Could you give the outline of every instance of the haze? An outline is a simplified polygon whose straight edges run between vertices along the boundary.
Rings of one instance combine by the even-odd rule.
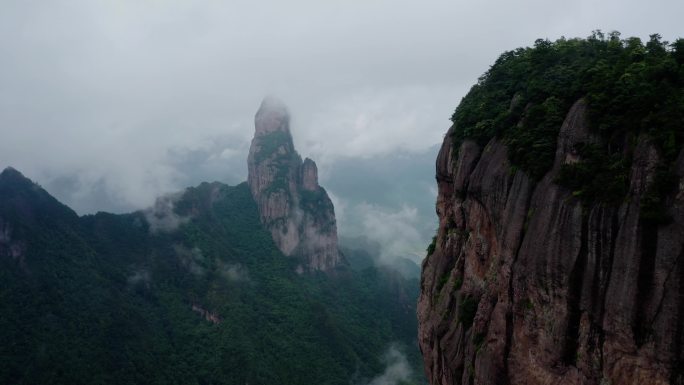
[[[220,180],[234,185],[246,179],[246,155],[253,132],[253,117],[261,99],[268,94],[276,95],[289,105],[293,118],[292,128],[297,151],[318,161],[322,184],[334,197],[342,235],[367,234],[391,248],[390,254],[420,255],[435,228],[433,168],[437,147],[449,125],[448,119],[461,98],[502,51],[533,43],[536,38],[585,37],[595,28],[645,38],[656,31],[669,41],[681,36],[682,1],[576,1],[572,2],[524,1],[408,1],[396,0],[336,1],[100,1],[23,1],[3,1],[0,12],[0,168],[13,165],[81,214],[103,211],[123,212],[149,206],[157,196],[203,181]]]

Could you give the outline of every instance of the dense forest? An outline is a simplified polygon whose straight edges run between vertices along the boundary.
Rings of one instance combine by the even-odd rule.
[[[456,147],[467,137],[485,146],[492,137],[502,138],[507,143],[511,163],[537,180],[543,177],[553,163],[558,132],[571,106],[579,99],[584,99],[588,105],[589,118],[592,131],[602,139],[594,143],[584,143],[576,149],[583,161],[570,165],[564,165],[557,182],[572,189],[585,203],[598,202],[619,204],[626,195],[631,157],[638,136],[645,133],[659,150],[662,160],[656,178],[643,202],[642,218],[657,223],[667,221],[663,208],[663,197],[676,186],[671,168],[684,140],[684,38],[670,43],[662,40],[661,35],[653,34],[645,44],[637,37],[622,39],[619,32],[604,33],[596,31],[586,39],[537,40],[533,47],[521,48],[503,53],[464,98],[452,116],[454,127],[454,143]]]
[[[0,341],[0,382],[4,384],[124,384],[128,383],[189,384],[364,384],[383,373],[391,358],[384,353],[390,348],[406,355],[416,383],[422,383],[416,339],[415,303],[418,287],[417,279],[407,280],[397,273],[369,266],[358,270],[345,267],[328,274],[296,274],[296,261],[282,255],[260,223],[257,208],[245,183],[232,187],[218,183],[206,183],[160,200],[153,209],[124,215],[102,213],[80,217],[11,168],[0,174]]]

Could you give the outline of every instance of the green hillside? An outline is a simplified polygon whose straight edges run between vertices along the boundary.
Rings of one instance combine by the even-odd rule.
[[[232,187],[217,183],[204,183],[177,196],[161,199],[153,210],[124,215],[100,214],[80,217],[14,170],[8,169],[0,175],[0,361],[0,384],[102,384],[113,383],[206,384],[364,384],[385,370],[384,352],[393,344],[406,354],[413,367],[416,383],[423,381],[416,341],[415,301],[418,290],[418,280],[407,281],[398,274],[372,267],[359,271],[343,268],[329,274],[297,275],[294,261],[281,254],[259,222],[257,208],[245,183]]]

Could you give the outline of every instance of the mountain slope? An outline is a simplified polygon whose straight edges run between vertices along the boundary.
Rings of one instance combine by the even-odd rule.
[[[79,217],[13,169],[0,174],[0,299],[0,360],[0,382],[8,384],[50,383],[269,384],[346,384],[366,381],[384,371],[383,353],[391,344],[398,343],[412,362],[416,362],[414,304],[417,287],[396,275],[372,268],[357,272],[340,269],[333,277],[327,274],[298,275],[295,270],[299,260],[283,256],[261,224],[257,207],[246,183],[233,187],[210,182],[162,199],[150,210],[123,215],[101,214]]]
[[[504,53],[458,106],[437,160],[439,231],[423,265],[419,310],[419,340],[431,384],[657,384],[683,384],[684,332],[684,210],[684,129],[684,40],[667,45],[655,34],[645,46],[637,39],[619,40],[617,33],[606,36],[598,33],[585,40],[536,41],[535,47]]]

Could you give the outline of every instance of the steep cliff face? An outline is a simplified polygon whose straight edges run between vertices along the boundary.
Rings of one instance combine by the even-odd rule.
[[[684,152],[677,157],[678,190],[667,197],[668,224],[647,224],[640,215],[644,195],[654,179],[660,155],[647,136],[639,136],[634,144],[627,197],[616,205],[600,203],[584,205],[574,192],[555,183],[562,166],[582,159],[576,150],[579,145],[598,141],[588,129],[586,103],[580,99],[571,109],[560,128],[553,167],[536,183],[510,164],[506,146],[495,137],[483,148],[468,139],[454,149],[451,129],[446,136],[437,160],[439,229],[432,254],[424,260],[419,305],[419,340],[430,384],[684,384],[684,186]]]
[[[248,160],[248,183],[253,196],[258,206],[262,223],[270,231],[277,246],[285,255],[299,257],[302,261],[299,270],[329,270],[343,262],[338,249],[337,229],[333,205],[325,190],[318,183],[317,167],[313,160],[307,158],[303,161],[295,149],[289,127],[290,116],[284,103],[272,98],[267,98],[262,103],[255,117],[255,135],[251,144]]]

